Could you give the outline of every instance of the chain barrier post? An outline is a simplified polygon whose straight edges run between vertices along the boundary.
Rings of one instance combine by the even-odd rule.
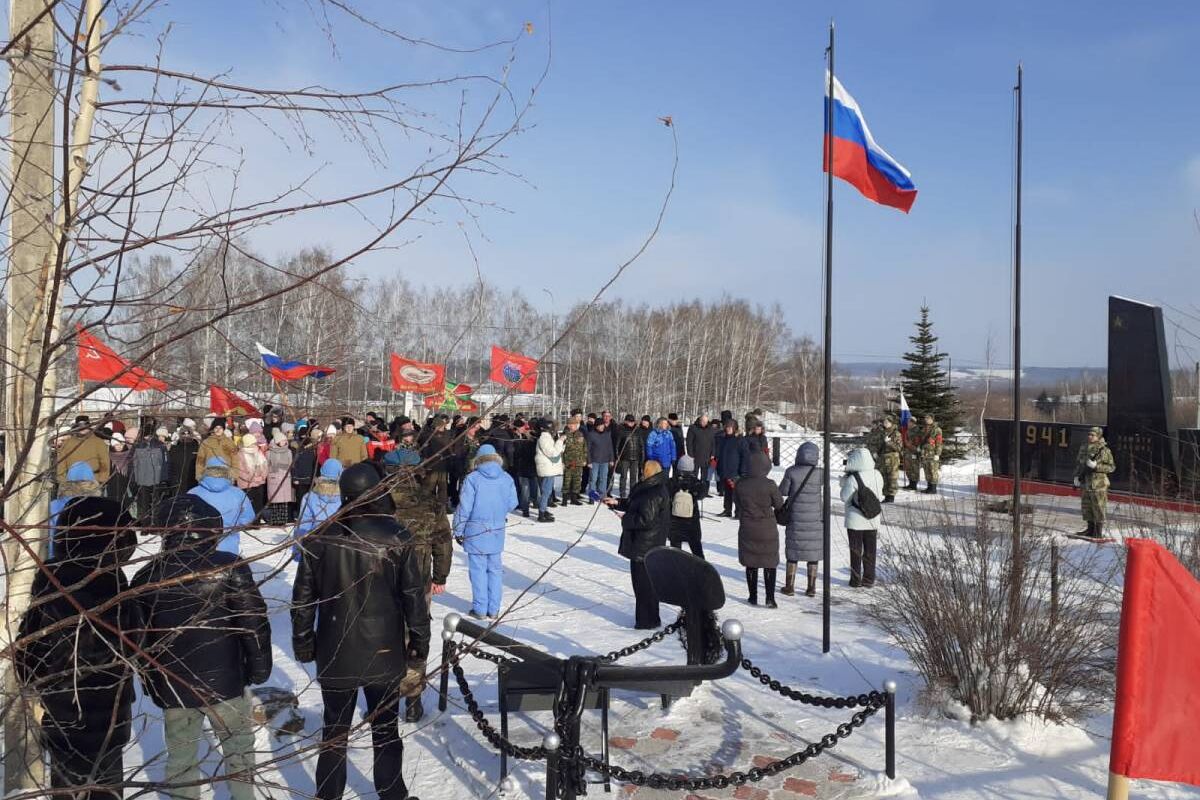
[[[439,690],[438,708],[440,712],[446,712],[448,705],[448,698],[450,667],[455,647],[453,640],[455,627],[457,627],[457,620],[455,620],[452,628],[448,618],[445,623],[446,627],[442,633],[443,646],[441,660],[441,670]]]
[[[894,780],[896,776],[896,736],[895,732],[896,710],[896,693],[897,685],[895,681],[889,680],[884,683],[884,689],[886,694],[885,709],[885,771],[888,778]]]
[[[561,740],[557,732],[551,731],[543,735],[542,746],[546,753],[547,772],[546,791],[546,800],[555,800],[558,796],[558,776]]]

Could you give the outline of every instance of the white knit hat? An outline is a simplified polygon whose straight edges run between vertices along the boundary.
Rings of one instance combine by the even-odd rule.
[[[191,418],[185,418],[182,423],[182,426],[193,430],[196,428],[197,424],[195,420]]]

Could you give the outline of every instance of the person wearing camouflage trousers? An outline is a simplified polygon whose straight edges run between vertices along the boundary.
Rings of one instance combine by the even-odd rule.
[[[1106,519],[1107,493],[1110,483],[1109,476],[1115,469],[1115,461],[1111,450],[1103,438],[1103,430],[1099,427],[1092,427],[1088,434],[1088,441],[1078,452],[1074,483],[1076,487],[1082,488],[1081,502],[1083,519],[1087,524],[1087,528],[1078,535],[1100,538],[1103,536],[1103,527]]]
[[[901,452],[902,448],[900,434],[890,419],[884,419],[876,441],[876,464],[884,479],[884,496],[881,501],[887,503],[893,502],[898,488],[898,478],[901,461]]]
[[[924,418],[924,426],[921,432],[920,461],[922,470],[924,471],[927,485],[924,492],[930,494],[936,494],[940,476],[940,458],[943,448],[943,435],[940,427],[934,420],[932,416],[927,414]]]
[[[908,430],[903,439],[903,461],[907,484],[904,489],[917,491],[920,478],[920,469],[921,465],[920,454],[922,443],[920,431],[914,424]]]
[[[563,436],[564,440],[563,462],[564,466],[563,493],[564,504],[568,502],[572,505],[581,505],[582,479],[583,470],[588,462],[588,451],[586,437],[580,428],[582,421],[579,416],[573,416],[568,422]]]

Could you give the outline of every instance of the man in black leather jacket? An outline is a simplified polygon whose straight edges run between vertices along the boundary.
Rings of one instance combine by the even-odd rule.
[[[166,793],[175,798],[198,798],[203,777],[198,751],[205,717],[218,738],[231,797],[235,800],[253,800],[254,737],[253,724],[244,691],[247,686],[266,682],[272,670],[271,632],[265,604],[250,569],[237,555],[216,549],[224,533],[220,512],[196,496],[180,495],[159,506],[155,524],[164,529],[163,550],[138,571],[131,585],[147,629],[143,647],[150,657],[142,665],[146,691],[163,711],[167,750]]]
[[[346,744],[360,688],[368,706],[364,717],[371,720],[374,755],[374,784],[381,800],[410,799],[402,773],[403,744],[399,734],[399,697],[423,679],[430,638],[429,613],[425,595],[427,585],[409,532],[395,520],[393,502],[373,464],[365,463],[352,466],[341,475],[342,509],[337,521],[309,535],[296,576],[292,603],[293,649],[298,662],[316,662],[316,677],[321,686],[324,708],[323,742],[316,769],[316,797],[325,800],[341,799],[346,781]]]

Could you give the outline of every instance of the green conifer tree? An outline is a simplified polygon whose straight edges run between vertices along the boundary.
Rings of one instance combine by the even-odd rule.
[[[961,412],[956,391],[951,384],[949,375],[943,367],[943,355],[937,352],[937,337],[934,333],[927,305],[920,308],[920,319],[916,323],[916,334],[909,337],[914,349],[903,354],[903,360],[909,365],[901,371],[901,386],[913,417],[913,425],[922,425],[926,414],[932,415],[941,428],[946,444],[945,456],[956,456],[956,449],[952,445],[953,437],[961,427]]]

